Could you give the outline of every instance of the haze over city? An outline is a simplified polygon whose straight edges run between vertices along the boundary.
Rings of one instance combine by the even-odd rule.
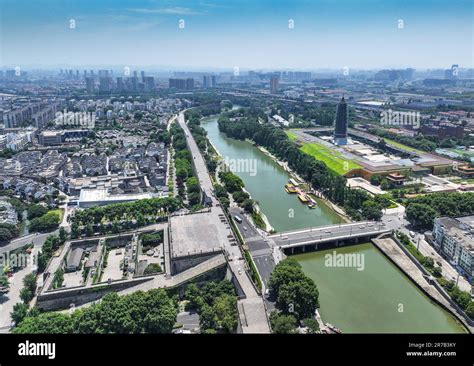
[[[472,1],[460,0],[450,3],[440,0],[406,1],[387,0],[382,2],[374,0],[262,1],[239,0],[235,1],[79,1],[75,0],[62,3],[52,0],[30,2],[23,0],[3,0],[1,12],[1,29],[2,53],[0,63],[5,66],[41,66],[46,67],[72,65],[156,66],[167,69],[186,68],[268,68],[339,69],[345,66],[356,69],[399,67],[436,68],[458,63],[461,67],[473,67],[473,53],[469,46],[473,43]]]

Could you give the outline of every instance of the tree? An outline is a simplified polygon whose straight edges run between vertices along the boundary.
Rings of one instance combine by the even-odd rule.
[[[319,294],[316,286],[313,280],[304,274],[299,263],[291,259],[286,259],[278,264],[271,273],[268,284],[271,292],[271,296],[276,299],[276,304],[283,314],[292,314],[297,320],[301,320],[305,318],[313,317],[316,310],[319,306],[318,300]]]
[[[7,290],[9,289],[9,282],[8,277],[4,275],[0,275],[0,288],[3,288]]]
[[[217,330],[218,326],[215,311],[213,307],[208,305],[209,304],[205,304],[201,307],[200,312],[200,318],[199,316],[200,324],[200,328],[205,331],[209,329]]]
[[[362,214],[365,218],[369,220],[373,220],[377,221],[381,219],[382,215],[383,215],[380,209],[380,207],[376,202],[369,200],[363,202],[362,207]]]
[[[237,325],[238,312],[237,309],[237,300],[235,296],[224,294],[215,300],[213,307],[214,312],[217,323],[218,328],[222,329],[224,332],[228,333],[232,332],[236,329]]]
[[[313,317],[317,308],[319,307],[318,298],[319,294],[313,280],[307,277],[305,277],[296,282],[291,282],[283,284],[280,288],[277,298],[277,306],[285,313],[293,313],[295,317],[299,320],[306,318]]]
[[[303,324],[306,328],[307,326],[307,333],[312,334],[318,333],[319,331],[319,324],[316,319],[312,318],[308,318],[303,320]]]
[[[247,212],[252,213],[254,210],[254,200],[250,199],[245,199],[242,203],[241,205],[243,209]]]
[[[423,228],[427,228],[431,227],[434,218],[437,217],[437,211],[430,206],[426,204],[410,203],[407,208],[406,211],[407,218],[414,226]]]
[[[35,293],[37,285],[36,276],[34,273],[29,273],[24,277],[23,282],[24,287],[28,289],[33,293]]]
[[[28,288],[25,287],[20,290],[20,298],[23,302],[27,304],[33,299],[34,295],[34,293]]]
[[[48,333],[52,334],[67,333],[170,333],[176,320],[177,312],[177,304],[169,297],[164,289],[154,289],[147,292],[138,291],[130,295],[120,296],[116,293],[110,293],[104,296],[101,302],[90,307],[77,310],[70,315],[55,312],[35,313],[28,314],[18,326],[13,329],[13,333]]]
[[[68,235],[65,229],[63,228],[65,227],[60,227],[59,232],[59,238],[61,243],[65,243],[66,239],[67,241]]]
[[[5,228],[1,228],[0,226],[0,242],[5,242],[9,241],[12,237],[12,236],[11,232],[7,229]]]
[[[74,222],[71,226],[71,238],[78,238],[80,234],[79,226],[78,224]]]
[[[34,204],[30,206],[29,206],[27,210],[27,216],[29,220],[33,220],[31,219],[38,217],[45,215],[48,211],[48,210],[45,206],[38,204]]]
[[[19,302],[14,305],[13,310],[10,314],[12,319],[15,324],[16,325],[17,325],[27,316],[28,310],[28,305],[23,302]]]
[[[49,212],[41,217],[37,217],[32,220],[31,219],[30,225],[29,227],[30,231],[36,231],[40,232],[51,231],[57,228],[59,224],[60,218],[58,213],[54,212]]]
[[[466,310],[466,314],[472,319],[474,319],[474,301],[471,301],[467,307]]]
[[[286,315],[274,310],[270,316],[270,322],[273,332],[277,334],[288,334],[295,333],[296,328],[297,324],[296,318],[292,315]]]

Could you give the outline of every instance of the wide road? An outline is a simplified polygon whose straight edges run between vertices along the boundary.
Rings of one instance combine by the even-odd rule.
[[[360,237],[366,235],[373,236],[391,231],[383,222],[369,222],[366,221],[360,222],[306,229],[297,231],[284,232],[267,237],[274,241],[276,245],[284,247],[289,247],[301,245],[328,241],[337,238],[341,238]]]
[[[186,136],[188,147],[194,160],[194,165],[196,170],[196,174],[200,182],[201,188],[212,201],[213,206],[218,203],[217,199],[213,197],[212,193],[214,189],[211,179],[208,173],[207,166],[194,139],[191,134],[190,130],[185,122],[184,113],[180,113],[177,118],[179,124],[184,131]]]
[[[268,240],[264,239],[247,217],[247,215],[241,213],[242,210],[238,207],[233,207],[229,209],[231,215],[240,217],[242,220],[242,224],[235,220],[234,221],[244,240],[248,247],[265,288],[266,290],[270,275],[276,265],[273,254],[273,247],[269,244]]]
[[[224,248],[227,254],[228,266],[233,273],[244,293],[246,298],[238,301],[238,307],[243,333],[269,333],[270,331],[263,300],[256,290],[248,274],[244,271],[246,264],[239,246],[233,246],[229,240],[224,242]],[[188,147],[193,157],[196,174],[201,186],[201,188],[212,201],[212,210],[216,210],[219,214],[224,212],[216,198],[212,195],[213,187],[205,162],[185,121],[184,112],[181,112],[178,116],[178,122],[185,133]],[[227,225],[229,224],[218,221],[215,225]]]

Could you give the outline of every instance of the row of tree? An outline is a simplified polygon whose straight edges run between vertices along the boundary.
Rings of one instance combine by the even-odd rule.
[[[81,210],[77,210],[75,214],[72,218],[72,223],[77,225],[98,224],[105,222],[112,222],[116,220],[136,220],[141,216],[147,218],[154,218],[162,216],[175,211],[181,207],[181,201],[178,199],[170,197],[166,197],[164,198],[158,198],[144,199],[131,202],[112,204],[104,206],[97,206]]]
[[[177,302],[169,297],[165,289],[153,289],[146,292],[139,291],[129,295],[120,296],[116,293],[109,293],[102,298],[101,302],[86,308],[77,310],[70,314],[54,312],[37,313],[25,316],[12,333],[22,333],[69,334],[73,333],[86,334],[103,334],[118,333],[122,334],[153,333],[170,333],[176,321],[178,310]]]
[[[278,157],[281,161],[287,161],[288,165],[315,188],[320,191],[328,198],[339,205],[343,206],[348,214],[355,220],[365,219],[374,220],[379,220],[382,215],[382,208],[380,204],[376,202],[364,191],[347,187],[345,177],[332,172],[324,163],[301,151],[296,144],[290,141],[283,130],[267,123],[259,124],[257,117],[242,118],[239,120],[231,120],[225,115],[218,120],[219,129],[230,137],[238,139],[243,139],[247,138],[266,148]]]
[[[463,193],[457,192],[453,192],[451,193],[436,193],[419,196],[412,198],[406,200],[406,216],[413,226],[422,229],[431,229],[433,226],[433,220],[438,217],[444,216],[455,217],[465,216],[474,214],[474,193],[472,192]]]

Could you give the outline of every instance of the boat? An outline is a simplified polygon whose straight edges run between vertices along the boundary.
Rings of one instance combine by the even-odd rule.
[[[311,209],[315,209],[316,208],[316,204],[314,202],[310,202],[308,205],[309,208]]]
[[[305,194],[299,194],[298,197],[302,203],[306,203],[304,204],[308,203],[309,200],[307,198]]]
[[[291,184],[286,184],[285,187],[286,192],[289,193],[297,193],[297,191],[295,187]]]
[[[342,330],[329,323],[326,323],[325,325],[327,329],[331,332],[335,333],[336,334],[342,334]]]

